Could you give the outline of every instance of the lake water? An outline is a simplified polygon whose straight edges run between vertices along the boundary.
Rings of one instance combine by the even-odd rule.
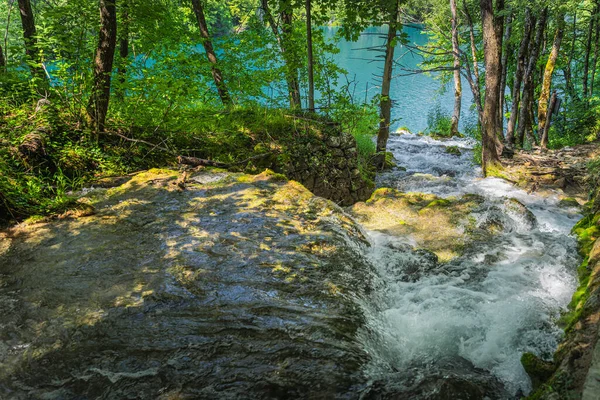
[[[396,121],[393,125],[394,130],[400,127],[407,127],[413,133],[424,131],[427,127],[427,117],[430,110],[439,104],[443,111],[451,115],[454,104],[453,84],[444,85],[432,75],[422,73],[408,75],[406,70],[417,70],[423,58],[405,45],[399,44],[396,50],[395,57],[398,64],[395,67],[391,90],[391,96],[394,101],[392,116]],[[356,101],[364,101],[365,97],[370,100],[380,92],[381,78],[383,63],[382,53],[369,50],[374,47],[384,45],[388,27],[371,27],[362,34],[357,42],[340,41],[338,45],[340,50],[339,54],[334,55],[334,59],[340,67],[348,71],[348,78],[356,82]],[[411,47],[427,45],[428,37],[423,30],[417,27],[405,27],[404,29]],[[466,81],[463,81],[463,101],[461,121],[464,123],[471,115],[470,107],[472,103],[472,95]],[[338,28],[326,26],[325,31],[328,38],[334,38]],[[341,82],[346,83],[342,77]]]

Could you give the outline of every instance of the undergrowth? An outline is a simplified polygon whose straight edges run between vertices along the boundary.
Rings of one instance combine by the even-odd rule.
[[[290,110],[268,109],[256,106],[239,107],[226,110],[203,106],[179,108],[161,112],[136,108],[136,116],[118,110],[127,109],[114,100],[114,110],[106,132],[98,136],[94,135],[87,129],[83,112],[75,113],[68,107],[63,106],[58,95],[39,101],[39,96],[31,95],[25,83],[15,80],[0,87],[0,92],[11,92],[12,96],[4,96],[0,102],[0,221],[18,221],[32,215],[60,214],[76,204],[72,194],[102,176],[116,176],[160,166],[175,166],[178,154],[227,163],[235,163],[253,156],[268,153],[266,159],[235,167],[246,172],[258,172],[265,168],[284,164],[291,153],[312,145],[317,146],[327,137],[344,131],[352,134],[357,142],[359,170],[365,179],[373,178],[369,161],[375,150],[373,136],[378,117],[370,107],[347,109],[331,117],[294,113]],[[135,121],[145,121],[142,127]]]

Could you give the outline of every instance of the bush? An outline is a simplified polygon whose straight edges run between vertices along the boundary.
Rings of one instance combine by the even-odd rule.
[[[284,172],[291,160],[304,164],[293,171],[320,170],[327,175],[330,155],[342,163],[339,155],[331,154],[324,144],[331,137],[341,137],[344,130],[350,131],[357,140],[358,153],[350,154],[343,162],[349,171],[359,169],[361,176],[356,179],[357,190],[370,185],[372,175],[368,160],[375,151],[372,132],[373,115],[368,109],[343,119],[344,124],[338,124],[330,118],[313,114],[293,114],[288,110],[276,110],[257,107],[236,108],[226,111],[209,108],[190,108],[174,111],[157,126],[127,126],[126,121],[137,121],[146,119],[113,119],[108,133],[100,136],[97,140],[69,114],[61,113],[61,104],[52,104],[41,108],[34,102],[25,103],[18,107],[0,102],[0,220],[18,220],[34,214],[43,215],[61,213],[75,202],[67,193],[77,190],[102,175],[116,175],[168,165],[176,165],[176,155],[192,156],[232,164],[256,155],[267,154],[271,155],[234,168],[253,173],[269,168]]]
[[[451,116],[447,113],[442,110],[440,103],[437,103],[428,113],[427,121],[428,125],[426,132],[433,137],[448,138],[452,137],[451,128]]]
[[[567,103],[561,113],[554,116],[551,128],[549,134],[549,147],[553,149],[587,143],[596,140],[600,134],[600,102],[595,98],[588,101],[582,101]]]

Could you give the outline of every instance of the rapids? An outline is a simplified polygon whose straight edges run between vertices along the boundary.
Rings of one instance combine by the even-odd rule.
[[[378,176],[378,186],[398,189],[402,191],[431,193],[443,197],[477,194],[485,199],[484,206],[477,216],[478,222],[500,221],[503,228],[499,233],[466,249],[463,255],[447,263],[429,266],[428,272],[413,280],[401,279],[402,269],[414,264],[419,255],[396,250],[413,242],[410,235],[395,237],[379,232],[369,232],[371,245],[369,257],[377,269],[380,281],[370,303],[366,305],[369,322],[363,332],[365,345],[372,357],[368,373],[373,381],[393,382],[395,393],[404,392],[412,398],[428,397],[424,391],[412,392],[414,388],[435,377],[448,377],[469,382],[500,382],[505,389],[489,395],[499,398],[516,398],[531,391],[531,383],[520,362],[523,352],[530,352],[550,360],[563,332],[556,324],[561,311],[566,308],[577,285],[576,270],[579,261],[575,240],[569,232],[580,217],[577,209],[560,207],[557,195],[542,196],[527,193],[498,178],[482,179],[479,167],[472,162],[474,142],[469,139],[454,139],[445,141],[409,134],[391,136],[388,147],[401,167]],[[516,213],[506,205],[507,198],[516,199],[532,213]],[[462,154],[454,156],[446,151],[449,146],[456,146]],[[431,264],[426,255],[416,262]]]

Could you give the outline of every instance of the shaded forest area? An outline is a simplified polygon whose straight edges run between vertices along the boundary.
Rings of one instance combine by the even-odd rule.
[[[432,72],[442,85],[453,81],[455,103],[453,115],[438,114],[431,122],[430,131],[440,136],[467,134],[480,140],[483,173],[496,174],[502,167],[501,156],[510,157],[514,149],[555,148],[596,140],[600,127],[596,77],[600,42],[600,1],[418,0],[277,0],[179,1],[99,0],[51,1],[9,0],[0,7],[0,24],[3,31],[0,56],[0,219],[16,221],[31,215],[59,214],[75,204],[71,193],[100,178],[188,160],[187,164],[210,165],[254,172],[270,167],[284,172],[297,148],[346,133],[353,135],[358,151],[349,156],[361,177],[361,190],[371,187],[375,169],[385,167],[390,161],[386,151],[395,102],[409,101],[390,94],[391,81],[400,74]],[[339,25],[339,37],[355,41],[368,26],[386,26],[381,48],[373,48],[373,69],[381,94],[367,104],[353,96],[351,79],[332,61],[337,49],[335,40],[327,40],[319,26]],[[403,24],[419,24],[430,39],[426,47],[413,47],[402,33]],[[426,57],[419,71],[405,71],[398,46]],[[459,133],[460,112],[471,107],[477,111],[477,127]],[[327,166],[328,151],[322,151],[323,158],[306,156],[305,163]],[[471,90],[475,104],[462,101],[463,90]]]

